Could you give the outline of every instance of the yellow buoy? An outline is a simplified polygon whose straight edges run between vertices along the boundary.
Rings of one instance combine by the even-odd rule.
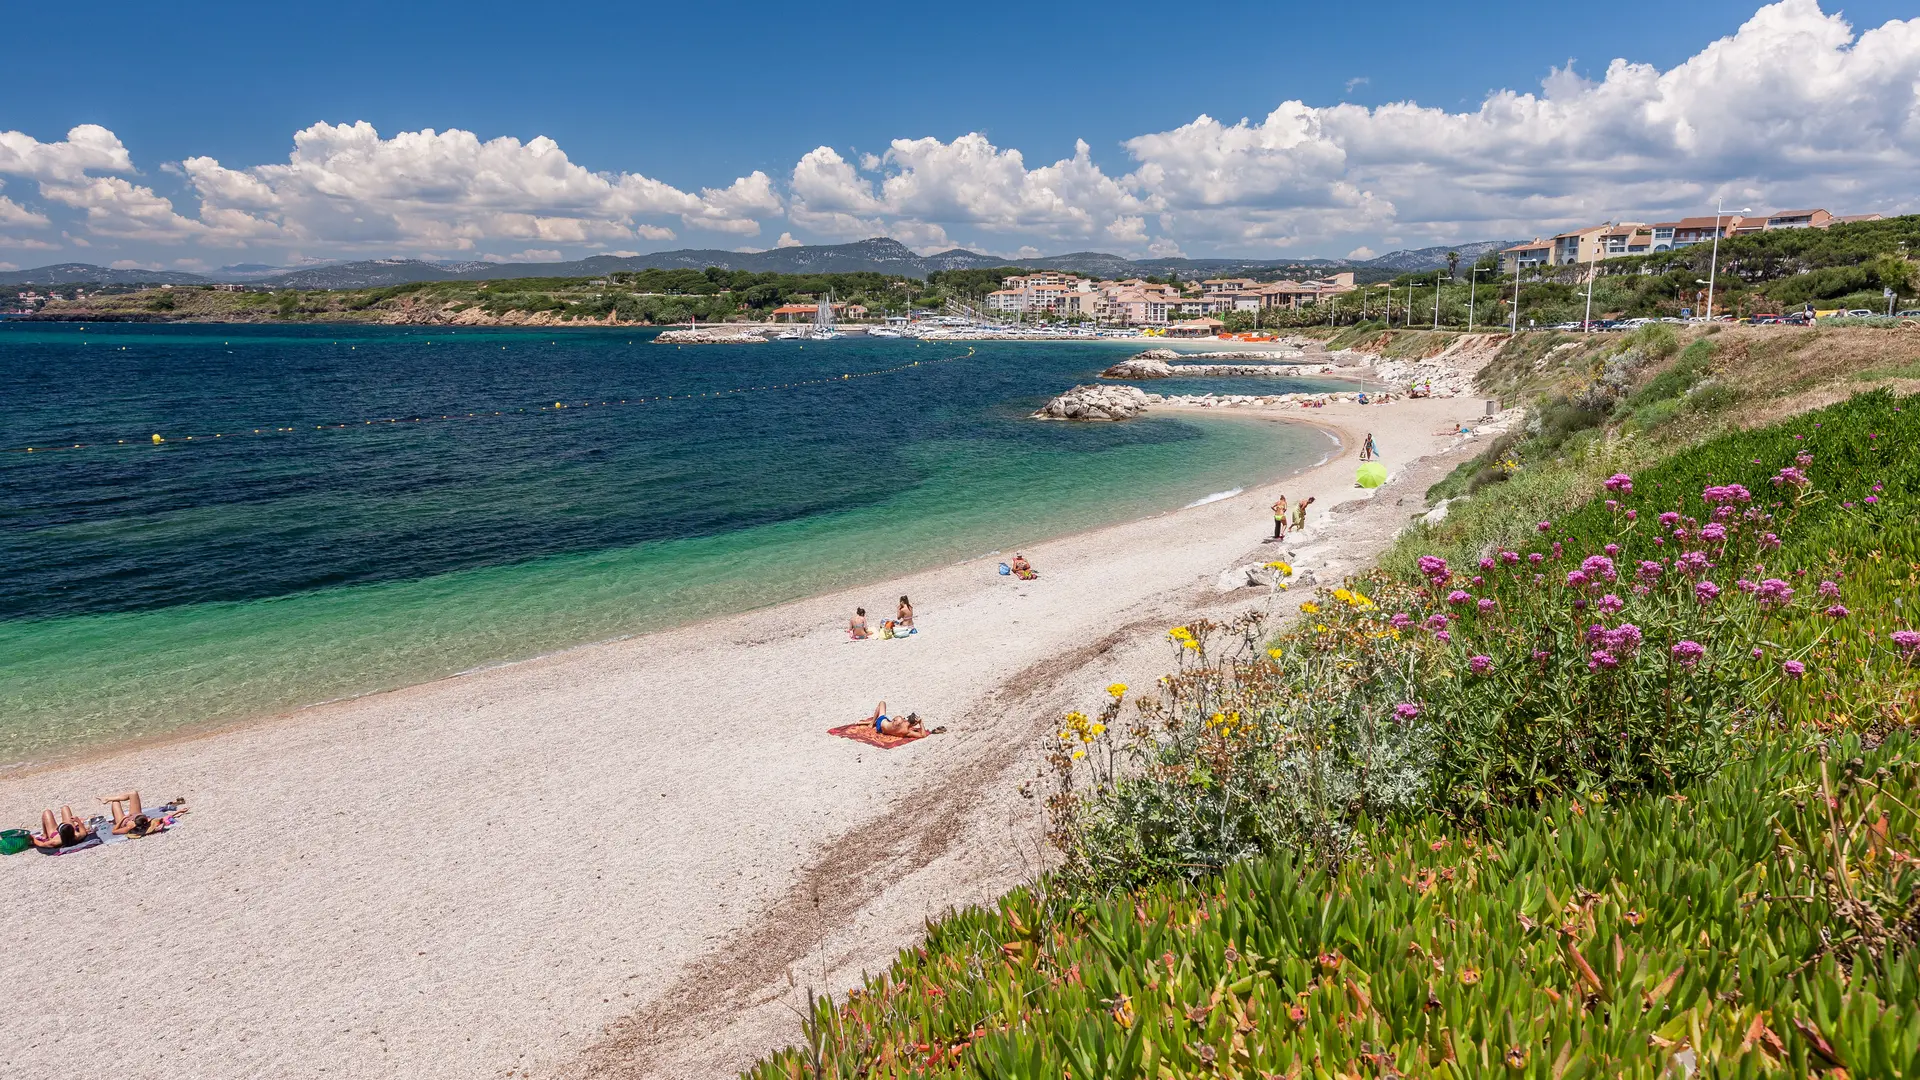
[[[165,441],[160,434],[155,433],[150,437],[153,444],[160,444]]]

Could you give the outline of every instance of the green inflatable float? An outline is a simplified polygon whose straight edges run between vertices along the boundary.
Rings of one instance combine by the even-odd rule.
[[[1359,486],[1368,489],[1377,488],[1385,483],[1388,474],[1384,465],[1378,462],[1367,462],[1361,464],[1357,470],[1356,479]]]

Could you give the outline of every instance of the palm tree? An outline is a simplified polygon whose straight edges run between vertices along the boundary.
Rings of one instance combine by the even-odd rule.
[[[1448,276],[1450,281],[1454,279],[1456,275],[1457,266],[1462,257],[1457,251],[1449,251],[1446,256],[1448,268]]]

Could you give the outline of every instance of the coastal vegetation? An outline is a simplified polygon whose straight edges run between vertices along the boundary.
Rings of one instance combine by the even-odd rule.
[[[730,271],[715,267],[704,270],[651,270],[615,273],[604,278],[542,278],[420,282],[367,289],[240,291],[185,286],[100,294],[47,305],[40,316],[76,319],[139,321],[149,319],[206,321],[381,322],[540,321],[544,323],[617,321],[653,324],[767,319],[775,308],[791,303],[811,304],[821,299],[863,307],[874,315],[942,304],[948,292],[940,286],[905,277],[867,272],[807,275]]]
[[[1786,229],[1728,237],[1719,244],[1713,304],[1717,314],[1781,313],[1805,309],[1887,311],[1886,289],[1892,289],[1900,309],[1920,304],[1920,214],[1882,220],[1837,224],[1827,229]],[[1592,318],[1654,318],[1703,313],[1713,246],[1701,244],[1643,256],[1614,257],[1593,264]],[[1367,301],[1376,317],[1385,302],[1391,302],[1395,324],[1432,325],[1436,285],[1440,291],[1439,321],[1442,326],[1466,327],[1472,301],[1475,323],[1495,328],[1509,323],[1514,283],[1491,252],[1469,270],[1408,273],[1371,287]],[[1588,264],[1528,269],[1521,283],[1521,327],[1578,321],[1588,317]],[[1335,302],[1335,323],[1348,323],[1357,317],[1363,301],[1350,295]],[[1290,326],[1311,322],[1299,313],[1287,313]],[[1318,321],[1324,325],[1329,314],[1322,309]],[[1467,280],[1477,274],[1477,288]]]
[[[1920,452],[1920,398],[1878,388],[1802,413],[1791,397],[1907,369],[1866,330],[1815,330],[1790,350],[1755,331],[1658,327],[1623,336],[1530,335],[1507,344],[1480,376],[1486,393],[1530,402],[1528,423],[1435,487],[1434,499],[1464,496],[1443,520],[1410,528],[1375,570],[1319,592],[1278,631],[1259,619],[1171,628],[1169,674],[1152,688],[1110,687],[1104,709],[1068,714],[1050,740],[1047,798],[1059,867],[991,908],[955,912],[847,999],[816,1001],[801,1043],[761,1063],[750,1076],[1547,1076],[1783,1075],[1920,1076],[1920,868],[1914,849],[1920,758],[1909,731],[1920,714]]]

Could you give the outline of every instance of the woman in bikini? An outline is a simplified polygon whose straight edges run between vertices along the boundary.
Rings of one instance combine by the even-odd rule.
[[[112,832],[117,835],[141,837],[164,830],[165,823],[144,813],[138,791],[129,791],[120,794],[102,797],[101,802],[109,806],[114,822]]]
[[[855,616],[850,620],[848,631],[850,639],[861,640],[869,638],[871,634],[867,624],[865,608],[857,608]]]
[[[92,834],[91,827],[76,816],[69,806],[62,806],[57,816],[53,810],[43,810],[41,832],[30,836],[33,847],[44,849],[57,849],[75,846],[91,838]]]
[[[882,699],[869,719],[873,724],[876,734],[908,738],[917,738],[930,734],[916,713],[911,713],[904,717],[892,717],[886,714],[886,702]]]
[[[1016,553],[1010,567],[1013,576],[1021,580],[1035,580],[1038,576],[1022,553]]]
[[[902,595],[899,600],[896,623],[896,629],[914,629],[914,614],[912,606],[907,595]]]

